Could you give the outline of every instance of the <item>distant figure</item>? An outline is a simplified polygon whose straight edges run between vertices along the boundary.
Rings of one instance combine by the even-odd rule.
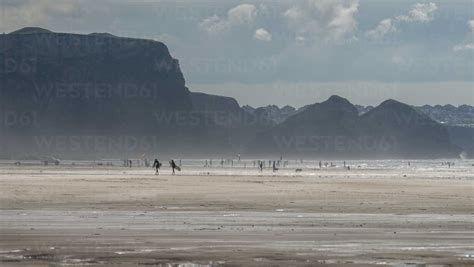
[[[179,163],[179,167],[183,166],[182,165],[182,162],[180,158]]]
[[[263,161],[259,162],[259,167],[261,173],[263,170],[263,162],[261,162]]]
[[[155,167],[156,173],[155,171],[155,175],[159,175],[159,170],[162,165],[158,160],[159,159],[155,159],[153,166],[154,169]]]
[[[272,165],[273,172],[274,172],[278,171],[278,167],[277,169],[276,164],[274,160],[273,162],[273,167]]]
[[[175,175],[175,169],[179,168],[178,167],[174,161],[175,160],[171,160],[170,164],[172,169],[172,175]]]
[[[241,159],[241,155],[239,152],[237,156],[238,156],[238,161],[240,164]]]
[[[320,170],[322,167],[322,163],[323,162],[319,161],[319,166]]]
[[[129,168],[132,168],[132,164],[133,164],[132,160],[129,160]]]
[[[343,162],[344,168],[346,167],[346,161]]]
[[[411,165],[409,161],[408,164],[409,167]]]

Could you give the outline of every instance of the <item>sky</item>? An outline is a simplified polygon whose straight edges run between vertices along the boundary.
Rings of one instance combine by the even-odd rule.
[[[390,98],[415,105],[432,104],[474,104],[474,0],[445,0],[417,1],[395,0],[322,0],[240,1],[178,0],[174,1],[156,0],[0,0],[0,30],[7,33],[26,26],[38,26],[58,32],[85,33],[106,32],[119,36],[152,39],[164,42],[174,57],[179,59],[189,90],[235,97],[243,105],[261,106],[270,104],[299,106],[322,101],[333,94],[341,95],[356,104],[375,105]]]

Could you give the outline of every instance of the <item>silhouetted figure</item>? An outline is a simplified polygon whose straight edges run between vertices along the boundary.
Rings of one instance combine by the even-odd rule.
[[[343,162],[344,167],[346,167],[346,161]]]
[[[272,165],[273,172],[279,171],[278,170],[277,166],[276,168],[276,163],[277,162],[273,161],[273,167]]]
[[[319,161],[319,166],[320,170],[322,167],[322,163],[323,162]]]
[[[170,164],[172,169],[172,175],[175,175],[175,170],[177,167],[176,162],[175,164],[174,160],[171,160]]]
[[[159,175],[159,170],[162,164],[157,160],[159,159],[155,159],[153,166],[154,169],[155,167],[156,173],[155,171],[155,175]]]
[[[263,170],[263,162],[259,162],[259,167],[261,173]]]
[[[133,164],[132,160],[129,160],[129,168],[132,168],[132,164]]]

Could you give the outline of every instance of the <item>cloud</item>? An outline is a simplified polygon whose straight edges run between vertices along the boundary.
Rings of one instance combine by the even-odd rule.
[[[396,17],[397,21],[414,22],[421,22],[425,23],[429,22],[433,20],[433,14],[438,8],[436,4],[431,2],[426,4],[422,3],[418,3],[413,6],[412,10],[409,11],[407,15],[401,15]]]
[[[78,9],[78,4],[76,1],[60,0],[45,0],[41,1],[29,0],[19,0],[17,1],[2,1],[1,7],[2,11],[2,15],[0,29],[3,31],[11,31],[28,26],[40,26],[49,22],[52,18],[60,16],[61,17],[67,17],[68,19],[77,18],[73,15]]]
[[[358,12],[359,2],[354,0],[335,0],[331,1],[325,0],[308,0],[303,2],[299,2],[285,11],[283,15],[287,22],[290,30],[294,32],[299,40],[325,41],[328,42],[340,43],[355,39],[354,33],[357,28],[357,21],[355,17]]]
[[[474,50],[474,43],[466,41],[462,43],[454,46],[453,49],[453,51],[458,52],[472,50]],[[474,33],[474,20],[469,20],[467,23],[468,26],[470,31],[470,35],[471,37]]]
[[[263,28],[260,28],[256,30],[254,35],[254,39],[261,41],[270,42],[272,40],[272,36],[268,31]]]
[[[467,44],[463,44],[457,45],[453,47],[453,51],[457,52],[461,51],[470,50],[474,50],[474,43],[465,43]]]
[[[337,41],[342,39],[349,35],[357,29],[357,22],[355,18],[355,14],[357,14],[359,5],[358,2],[354,2],[347,6],[341,5],[336,5],[334,9],[334,16],[328,25],[331,33],[331,38]]]
[[[365,35],[370,39],[379,39],[385,35],[389,33],[395,32],[398,30],[397,29],[393,23],[392,19],[385,19],[380,22],[376,28],[371,30],[367,31]]]
[[[431,22],[434,18],[433,16],[435,11],[438,9],[437,5],[434,3],[426,3],[428,4],[420,3],[416,3],[412,8],[407,14],[397,16],[393,18],[388,18],[383,20],[373,29],[366,32],[365,36],[370,39],[379,39],[390,33],[396,32],[397,28],[396,24],[403,23],[415,22],[426,23]]]
[[[468,20],[468,27],[469,25],[470,30],[474,32],[474,20],[470,20],[469,22]]]
[[[256,6],[251,4],[241,4],[229,10],[226,17],[222,18],[216,15],[214,15],[203,20],[200,24],[200,28],[210,34],[217,34],[229,31],[233,27],[254,22],[258,14],[258,10]]]

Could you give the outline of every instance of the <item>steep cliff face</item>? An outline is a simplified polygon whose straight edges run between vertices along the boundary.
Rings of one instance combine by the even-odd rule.
[[[189,90],[185,86],[185,82],[177,60],[172,58],[166,46],[158,41],[123,38],[102,34],[87,35],[56,33],[37,28],[26,28],[12,33],[0,36],[0,79],[0,110],[3,123],[1,123],[4,149],[8,144],[7,136],[20,141],[20,136],[28,136],[31,142],[32,137],[57,135],[68,136],[84,135],[97,136],[133,136],[160,135],[160,142],[165,141],[170,134],[177,145],[206,137],[208,133],[204,126],[197,124],[190,113],[193,109]],[[193,129],[194,135],[188,138],[189,129]],[[30,143],[27,148],[34,150],[36,145]]]

